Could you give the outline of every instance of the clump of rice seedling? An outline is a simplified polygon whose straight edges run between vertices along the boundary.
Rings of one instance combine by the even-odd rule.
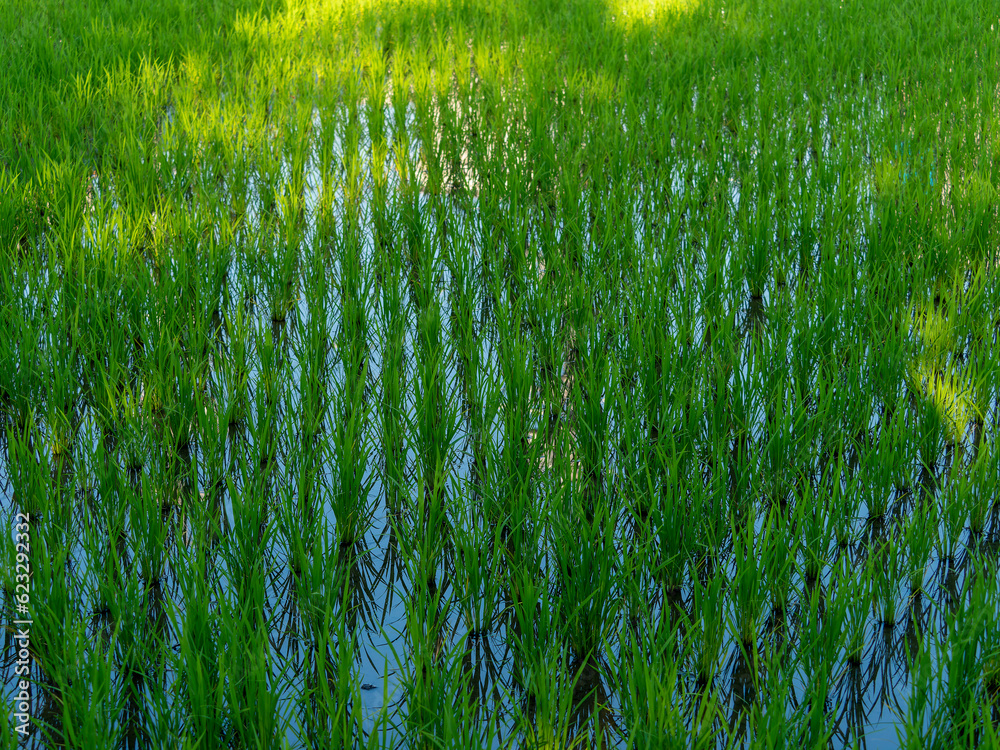
[[[894,627],[897,621],[899,598],[899,586],[901,575],[902,556],[900,541],[891,536],[876,547],[869,558],[867,573],[871,578],[873,586],[872,594],[873,606],[877,620],[885,628]]]
[[[936,537],[926,519],[915,513],[903,530],[903,540],[908,548],[908,553],[905,557],[905,562],[911,597],[920,596],[924,591],[924,584],[927,568]]]
[[[552,550],[556,567],[556,579],[558,583],[559,613],[564,634],[573,654],[581,663],[596,658],[598,649],[603,645],[603,635],[611,622],[616,621],[619,604],[615,587],[616,569],[610,552],[614,547],[614,532],[618,522],[602,504],[595,509],[593,518],[582,518],[573,508],[561,509],[553,525]],[[581,490],[571,479],[567,489],[567,495]]]
[[[732,580],[731,596],[734,612],[736,631],[743,646],[748,649],[755,648],[765,599],[765,592],[762,578],[763,552],[753,526],[755,519],[749,518],[743,523],[733,518],[731,527],[732,531],[732,545],[735,571]]]
[[[691,653],[694,657],[696,674],[701,684],[708,684],[716,675],[719,668],[725,631],[723,578],[718,575],[711,575],[704,583],[696,576],[692,578],[693,592],[693,623],[690,628],[692,641]]]

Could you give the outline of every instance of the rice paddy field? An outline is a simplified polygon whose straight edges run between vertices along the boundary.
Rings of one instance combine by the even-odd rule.
[[[765,748],[1000,748],[1000,354],[999,350],[1000,4],[986,0],[264,0],[0,0],[0,602],[3,748]]]

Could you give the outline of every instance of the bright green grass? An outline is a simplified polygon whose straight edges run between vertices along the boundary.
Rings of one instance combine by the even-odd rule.
[[[998,250],[1000,9],[989,1],[651,0],[85,2],[0,0],[0,386],[2,504],[10,523],[0,568],[6,632],[15,629],[15,513],[31,514],[32,719],[39,744],[79,747],[852,747],[1000,748],[1000,591],[998,587]],[[5,698],[14,701],[16,649],[6,640]],[[15,746],[5,723],[0,747]]]

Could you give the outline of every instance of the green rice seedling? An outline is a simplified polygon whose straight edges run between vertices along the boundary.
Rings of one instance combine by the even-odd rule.
[[[959,551],[959,545],[966,519],[966,506],[961,495],[961,491],[959,482],[950,483],[940,494],[934,507],[938,528],[935,541],[935,550],[940,559],[946,562],[954,561]]]
[[[42,725],[41,733],[54,743],[65,743],[72,746],[88,745],[97,748],[112,748],[117,746],[120,729],[117,725],[121,705],[114,694],[112,682],[114,643],[107,647],[103,644],[91,644],[84,631],[85,624],[80,622],[73,632],[65,634],[74,642],[70,648],[77,652],[76,657],[80,662],[76,670],[75,679],[61,684],[56,682],[61,706],[60,724],[53,726]]]
[[[889,501],[889,488],[890,484],[898,494],[912,491],[914,481],[913,468],[917,461],[916,447],[905,424],[907,407],[901,405],[893,410],[891,420],[883,422],[879,439],[873,459],[869,466],[870,482],[873,488],[872,501],[869,511],[869,519],[880,519],[885,517]]]
[[[389,508],[395,509],[399,507],[399,493],[405,485],[403,474],[405,456],[403,399],[407,389],[407,384],[404,354],[404,321],[401,295],[399,288],[390,282],[383,284],[381,314],[384,329],[380,379],[382,397],[379,406],[379,430],[383,467],[382,481]]]
[[[968,344],[966,361],[969,384],[969,399],[971,403],[971,416],[974,446],[980,445],[982,434],[981,430],[986,407],[989,402],[990,384],[995,381],[996,363],[985,348],[986,344],[990,337],[989,330],[992,320],[988,310],[993,303],[992,287],[988,284],[986,275],[981,266],[974,269],[969,276],[968,289],[964,297],[959,314],[960,322],[960,334],[966,334]]]
[[[927,747],[929,743],[929,727],[930,714],[933,710],[932,703],[937,698],[932,671],[932,654],[930,648],[923,648],[914,653],[907,653],[908,659],[914,666],[911,672],[913,681],[912,695],[902,726],[895,728],[900,747],[909,749]]]
[[[583,672],[584,667],[574,670],[573,663],[566,647],[551,645],[531,661],[525,674],[526,696],[515,709],[514,728],[516,735],[524,737],[524,743],[533,748],[574,748],[583,744],[583,738],[573,733],[571,723],[574,710],[574,694]]]
[[[874,605],[873,598],[873,585],[867,569],[859,572],[848,567],[846,563],[838,568],[835,592],[845,610],[843,616],[846,657],[849,664],[860,665],[864,651],[869,612]]]
[[[959,607],[945,617],[948,636],[948,651],[945,657],[946,669],[939,673],[941,700],[936,707],[932,725],[940,733],[937,739],[957,747],[968,746],[982,730],[976,725],[992,719],[980,715],[976,692],[981,679],[980,652],[986,626],[990,619],[989,612],[996,611],[996,591],[989,591],[983,580],[968,578]]]
[[[420,480],[429,498],[444,497],[444,479],[450,469],[453,453],[453,444],[459,428],[458,405],[451,399],[447,397],[444,364],[447,360],[445,344],[441,339],[441,326],[440,309],[436,300],[422,314],[418,313],[417,329],[420,341],[417,351],[415,394],[417,412],[413,430],[415,451],[421,466]]]
[[[496,714],[492,712],[483,714],[475,696],[469,688],[470,678],[464,663],[464,645],[458,645],[441,658],[439,666],[422,681],[415,682],[409,698],[422,708],[425,704],[428,710],[422,714],[427,720],[419,724],[411,719],[411,745],[418,747],[441,747],[468,748],[489,746],[500,741],[500,733]],[[415,694],[418,688],[421,694]]]
[[[800,407],[796,409],[796,414],[784,413],[784,393],[776,392],[769,400],[771,404],[777,403],[777,408],[769,405],[768,432],[763,450],[764,456],[763,464],[766,468],[765,491],[771,502],[779,505],[785,503],[792,489],[793,481],[788,468],[792,464],[794,447],[792,436],[799,433],[806,416],[804,410]],[[785,390],[783,386],[774,386],[780,391]]]
[[[362,538],[368,526],[367,499],[375,479],[368,470],[369,447],[366,428],[370,406],[364,403],[364,370],[361,376],[349,391],[347,381],[339,386],[333,398],[334,425],[332,431],[331,453],[336,469],[335,481],[330,494],[331,508],[337,520],[337,535],[342,546],[351,546]]]
[[[71,452],[75,437],[75,433],[77,389],[75,384],[78,357],[76,348],[71,348],[64,340],[58,340],[51,353],[51,385],[47,399],[48,413],[47,421],[49,439],[48,444],[54,458],[60,458]]]
[[[272,671],[267,661],[267,654],[265,630],[258,625],[257,634],[251,636],[245,623],[241,623],[223,608],[220,619],[220,641],[224,647],[220,660],[227,679],[226,688],[231,730],[234,740],[244,746],[267,748],[281,748],[280,738],[284,731],[278,711],[278,697],[276,688],[269,684],[273,682]]]
[[[745,522],[731,519],[732,544],[735,572],[732,579],[731,596],[734,613],[735,631],[744,649],[751,650],[756,649],[757,637],[764,606],[766,593],[763,584],[763,551],[754,529],[754,519],[748,517]]]
[[[905,557],[905,563],[911,598],[925,593],[924,584],[927,568],[937,535],[928,520],[915,513],[906,525],[903,531],[903,539],[908,548],[908,553]]]
[[[768,512],[760,532],[759,546],[761,551],[762,575],[771,603],[773,616],[776,621],[783,620],[789,608],[792,589],[792,577],[798,552],[799,537],[793,533],[788,519],[776,508],[772,507]]]
[[[648,517],[653,504],[655,482],[651,468],[647,462],[648,458],[641,454],[640,447],[643,443],[642,412],[637,395],[629,392],[626,388],[621,388],[617,394],[613,408],[614,412],[611,418],[615,424],[617,449],[615,459],[617,467],[617,475],[613,481],[613,486],[628,488],[625,493],[625,503],[638,529],[643,528]]]
[[[469,399],[469,412],[467,421],[468,436],[471,443],[472,465],[470,469],[470,480],[477,493],[481,493],[486,483],[490,470],[498,466],[496,446],[491,438],[502,400],[501,384],[493,375],[496,363],[490,350],[484,358],[477,354],[470,358],[471,366],[474,374],[470,390],[475,394]]]
[[[908,355],[908,345],[901,329],[892,325],[889,311],[882,309],[889,301],[878,298],[878,305],[873,305],[873,316],[880,316],[878,322],[873,324],[874,331],[870,334],[875,341],[879,341],[877,355],[869,358],[870,373],[875,389],[876,396],[881,404],[883,417],[888,416],[897,402],[900,386],[905,380],[905,365]],[[878,290],[888,298],[889,293],[884,292],[884,286]]]
[[[229,435],[228,417],[217,405],[207,393],[199,397],[199,404],[206,403],[198,408],[198,425],[197,450],[191,463],[191,487],[200,486],[205,488],[196,495],[201,502],[187,504],[185,511],[192,524],[204,529],[211,527],[218,529],[218,512],[225,489],[226,453],[226,445]]]
[[[14,750],[18,747],[19,739],[22,735],[18,734],[16,727],[12,721],[9,726],[0,731],[0,747],[4,750]]]
[[[23,584],[25,580],[17,578],[18,573],[24,573],[16,568],[18,551],[14,535],[8,535],[0,539],[0,560],[9,564],[0,575],[0,583],[4,595],[13,601],[17,601],[14,596],[18,593],[24,593],[24,589],[17,589],[18,584]]]
[[[806,707],[801,734],[798,740],[804,747],[826,747],[832,733],[831,720],[827,708],[828,695],[833,678],[832,669],[841,647],[843,636],[843,619],[846,612],[844,605],[834,606],[828,601],[821,617],[820,612],[821,588],[817,586],[805,593],[809,600],[803,603],[803,622],[800,635],[800,653],[804,667],[809,677],[803,696]]]
[[[525,505],[533,503],[535,480],[541,448],[538,442],[530,443],[531,419],[531,395],[534,383],[534,373],[528,344],[514,333],[520,326],[520,319],[507,320],[502,316],[498,320],[502,339],[508,343],[509,349],[500,351],[500,369],[503,382],[502,401],[502,437],[499,469],[508,482],[499,497],[501,504],[494,508],[486,508],[491,520],[507,527],[505,535],[520,535],[525,517]],[[516,537],[512,543],[515,550],[522,545]]]
[[[281,501],[276,509],[277,523],[287,545],[289,556],[289,565],[294,575],[301,576],[300,583],[306,584],[305,574],[312,567],[309,558],[314,552],[316,541],[320,531],[320,513],[321,494],[317,466],[319,457],[309,456],[303,458],[300,470],[297,473],[295,485],[291,485],[279,494]]]
[[[204,408],[213,408],[204,406],[203,396],[207,386],[207,371],[204,365],[193,365],[189,362],[185,368],[178,374],[175,387],[176,393],[174,406],[164,414],[163,427],[164,440],[173,452],[181,454],[189,453],[191,445],[196,439],[199,420]],[[207,342],[202,342],[203,351],[207,351]]]
[[[869,452],[872,440],[870,422],[876,406],[875,399],[871,394],[859,365],[862,354],[858,354],[847,348],[845,356],[849,361],[846,371],[842,376],[843,389],[847,396],[853,403],[853,408],[847,411],[844,421],[844,430],[846,437],[846,450],[852,470]]]
[[[741,194],[735,220],[737,231],[742,238],[746,238],[745,274],[751,300],[761,300],[771,272],[772,249],[770,244],[772,203],[772,177],[760,161],[756,176],[746,175],[742,182],[744,189],[753,185],[746,195]]]
[[[719,718],[720,699],[717,690],[712,690],[692,708],[688,708],[680,665],[668,656],[675,653],[675,631],[665,628],[643,630],[623,643],[616,658],[614,649],[606,648],[610,674],[617,675],[622,682],[616,686],[622,701],[621,715],[624,720],[628,747],[668,748],[682,744],[686,747],[712,747],[717,740],[716,723]]]
[[[276,458],[278,447],[277,442],[282,413],[283,404],[279,400],[282,393],[287,371],[282,362],[280,347],[280,330],[269,330],[257,330],[254,334],[254,349],[258,356],[256,372],[257,376],[254,391],[254,402],[255,410],[247,426],[250,428],[251,443],[256,453],[256,462],[261,469],[272,467]]]
[[[153,732],[146,709],[147,700],[152,703],[154,696],[162,695],[162,688],[156,682],[164,678],[166,661],[163,627],[166,620],[162,608],[162,587],[145,585],[135,577],[119,581],[118,595],[107,617],[107,624],[100,640],[116,647],[114,663],[117,686],[118,718],[123,736],[147,737]]]
[[[475,302],[472,281],[475,274],[474,248],[470,230],[467,229],[447,242],[449,250],[444,260],[450,276],[449,313],[447,328],[452,350],[455,356],[454,362],[459,366],[465,397],[470,398],[470,378],[474,376],[478,360],[479,350],[474,334]]]
[[[64,573],[68,551],[66,528],[59,524],[39,525],[37,514],[31,514],[35,520],[28,563],[31,569],[30,613],[32,620],[30,658],[41,671],[46,689],[57,689],[79,679],[80,658],[85,641],[81,618],[74,605],[70,583]]]
[[[644,490],[653,500],[653,506],[648,515],[647,528],[653,535],[657,545],[658,559],[656,572],[668,594],[677,594],[686,578],[686,564],[694,548],[694,525],[691,521],[690,510],[681,477],[675,477],[673,482],[665,481],[660,485],[646,467],[644,471]]]
[[[49,510],[51,492],[49,488],[52,463],[51,455],[48,451],[36,449],[37,443],[41,442],[33,413],[29,412],[27,419],[22,425],[7,425],[6,446],[9,466],[13,467],[10,476],[12,499],[20,511],[29,515],[44,514]]]
[[[390,188],[388,168],[391,164],[391,146],[381,142],[374,142],[372,148],[371,183],[372,194],[371,207],[372,216],[371,220],[374,249],[374,281],[378,286],[387,278],[393,278],[392,270],[399,262],[399,250],[395,236],[398,217],[395,204],[398,195]]]
[[[409,733],[416,738],[435,733],[434,727],[440,721],[442,712],[440,682],[448,656],[445,641],[445,617],[449,604],[445,597],[445,589],[436,585],[435,574],[441,554],[440,546],[432,544],[426,537],[415,544],[411,538],[407,543],[413,553],[407,560],[408,573],[414,584],[406,609],[406,634],[409,648],[405,663],[400,655],[396,653],[396,660],[404,674],[407,693],[407,710],[406,722]],[[417,739],[418,744],[425,744],[423,740]]]
[[[244,465],[241,469],[242,479],[240,488],[229,479],[229,492],[233,502],[233,532],[219,550],[228,578],[227,594],[219,598],[218,662],[220,672],[226,675],[223,692],[231,730],[241,742],[253,746],[275,746],[281,719],[276,710],[278,697],[273,681],[272,655],[267,645],[268,624],[264,610],[265,580],[269,565],[263,553],[269,546],[270,527],[264,520],[265,509],[262,496],[260,476]]]
[[[695,664],[695,670],[700,684],[709,684],[718,673],[721,657],[721,651],[726,630],[723,585],[723,576],[715,575],[702,582],[697,575],[692,577],[693,595],[692,621],[687,629],[692,633],[693,644],[691,650]]]
[[[802,493],[794,508],[796,526],[801,529],[801,547],[803,555],[802,572],[807,583],[811,586],[819,580],[822,573],[829,563],[831,544],[835,535],[829,511],[813,501],[813,490],[809,484],[803,484]]]
[[[862,471],[860,466],[857,473],[844,477],[843,473],[844,465],[839,463],[836,467],[836,475],[832,483],[832,490],[829,505],[829,511],[835,526],[834,531],[837,548],[842,553],[849,548],[853,539],[855,524],[860,515],[860,508],[862,501],[862,481],[859,477]]]
[[[697,558],[704,562],[714,562],[718,560],[728,532],[728,518],[730,513],[728,468],[726,464],[727,458],[727,446],[724,435],[715,434],[706,439],[701,458],[703,476],[707,476],[704,489],[699,489],[696,484],[691,504],[692,512],[699,511],[705,522],[696,527],[703,540],[700,547],[696,546],[695,551]]]
[[[281,237],[272,243],[265,240],[264,246],[260,248],[262,268],[265,275],[266,290],[271,320],[278,323],[286,321],[296,306],[299,295],[298,284],[298,248],[296,244],[290,243]]]
[[[578,358],[574,373],[574,389],[572,397],[574,418],[573,431],[576,445],[575,449],[583,481],[583,497],[588,519],[595,512],[594,506],[605,491],[604,481],[608,431],[608,414],[604,403],[606,394],[616,392],[615,375],[610,370],[603,344],[596,336],[596,330],[584,331],[577,329],[578,342]]]
[[[645,441],[649,443],[648,455],[644,464],[654,471],[652,476],[657,478],[658,460],[664,451],[657,453],[660,435],[668,431],[668,415],[666,411],[670,402],[663,398],[667,380],[672,373],[663,371],[673,359],[672,342],[661,330],[650,325],[651,321],[642,320],[640,333],[648,342],[639,365],[639,399],[645,410],[643,422],[646,428]]]
[[[975,457],[969,469],[968,475],[959,479],[960,494],[964,500],[969,518],[969,528],[973,537],[979,540],[985,528],[987,520],[995,503],[982,489],[986,484],[986,477],[996,470],[997,453],[993,451],[985,452]]]
[[[985,702],[995,707],[1000,698],[1000,643],[998,638],[997,619],[996,610],[986,612],[986,622],[984,628],[984,638],[982,648],[982,657],[981,694]]]
[[[166,560],[166,549],[165,544],[168,532],[166,514],[175,502],[176,488],[168,478],[144,473],[140,480],[140,489],[136,493],[125,494],[129,515],[129,526],[141,576],[147,586],[158,586],[163,577]]]
[[[368,300],[372,291],[372,278],[362,266],[361,253],[361,243],[357,228],[349,225],[338,239],[335,256],[338,262],[340,275],[336,282],[336,289],[339,294],[340,328],[338,335],[339,348],[346,367],[350,368],[352,377],[359,377],[362,369],[366,365],[368,354],[368,343],[370,335],[367,313]]]
[[[809,324],[813,313],[813,304],[805,301],[795,306],[795,324],[793,328],[792,339],[791,372],[797,401],[804,406],[810,405],[814,400],[813,379],[816,375],[819,362],[819,352],[817,344],[817,334],[815,326]]]
[[[100,381],[95,377],[89,386],[89,406],[94,410],[95,418],[103,434],[110,440],[115,440],[122,430],[127,402],[131,400],[127,369],[128,353],[131,344],[120,325],[109,319],[99,324],[99,332],[94,338],[94,359],[101,363],[96,369],[99,373]],[[99,346],[96,341],[102,342]]]
[[[444,595],[443,582],[439,581],[445,551],[450,535],[450,520],[447,514],[446,495],[444,491],[429,491],[422,477],[418,477],[414,487],[414,495],[406,509],[407,513],[391,519],[415,594],[424,597],[417,602],[424,608],[424,617],[431,617],[430,612],[436,612],[433,619],[435,623],[443,614],[439,606]]]
[[[146,311],[146,328],[140,336],[143,343],[144,359],[141,398],[144,412],[152,417],[161,417],[172,405],[172,384],[180,368],[179,343],[175,332],[171,329],[176,323],[176,314],[168,315],[166,311],[161,311],[154,308]]]
[[[343,618],[339,617],[336,606],[331,603],[322,614],[324,620],[316,630],[316,640],[313,660],[314,674],[303,697],[303,704],[309,707],[310,717],[307,731],[311,741],[335,745],[373,748],[385,745],[388,722],[388,706],[384,706],[374,718],[371,732],[365,728],[366,719],[360,693],[360,680],[354,665],[358,647],[356,636],[346,630]],[[342,590],[338,596],[345,598],[347,592]]]
[[[943,446],[945,423],[944,415],[934,402],[933,398],[917,396],[916,422],[915,427],[918,452],[921,463],[929,471],[933,471],[939,459]]]
[[[505,610],[511,633],[512,653],[512,683],[523,691],[528,689],[532,665],[556,640],[558,622],[554,613],[556,605],[555,598],[542,570],[530,564],[507,569],[509,611]]]
[[[789,717],[787,711],[787,700],[791,693],[796,663],[785,648],[778,647],[768,651],[756,680],[759,684],[758,692],[762,695],[761,700],[755,701],[750,708],[751,715],[748,721],[750,737],[748,747],[753,748],[772,748],[776,750],[787,747],[794,741],[789,735],[789,728],[795,726],[796,722],[801,720],[797,710]]]
[[[212,606],[214,590],[208,575],[214,574],[208,563],[204,548],[199,546],[184,554],[192,564],[181,569],[179,578],[184,591],[184,608],[172,607],[171,616],[179,633],[180,670],[180,684],[182,700],[187,704],[187,717],[182,735],[190,747],[209,747],[222,741],[225,733],[225,674],[221,663],[217,638],[219,613]]]
[[[627,635],[634,635],[649,615],[647,610],[659,599],[659,585],[653,573],[656,552],[654,543],[649,536],[640,532],[625,541],[619,578],[621,601],[621,630],[617,636],[623,641]]]
[[[98,573],[94,585],[95,615],[113,615],[118,598],[118,593],[123,586],[122,573],[128,557],[126,525],[130,512],[129,505],[121,501],[134,494],[129,490],[121,490],[121,470],[116,466],[107,464],[98,470],[98,495],[102,502],[95,512],[96,522],[84,528],[84,537],[88,542],[92,564]]]
[[[471,636],[485,635],[493,629],[497,615],[502,543],[500,526],[489,526],[474,509],[473,500],[460,489],[452,504],[459,509],[456,520],[451,524],[450,531],[454,551],[453,558],[455,597],[466,628]]]
[[[274,530],[269,523],[269,510],[265,490],[268,486],[268,469],[244,456],[239,457],[236,470],[226,475],[226,486],[232,509],[232,533],[226,536],[225,543],[217,550],[222,557],[233,593],[242,606],[252,607],[263,607],[263,571],[270,561],[262,555]]]
[[[304,167],[306,155],[306,148],[300,139],[291,149],[290,162],[290,176],[276,196],[276,205],[279,212],[278,233],[282,244],[290,250],[300,248],[305,228],[304,181]]]
[[[761,374],[758,368],[752,366],[746,374],[734,369],[730,406],[732,416],[733,432],[732,445],[729,456],[729,465],[730,493],[732,506],[743,513],[749,505],[751,477],[754,476],[754,463],[760,456],[751,450],[751,427],[753,419],[762,398],[763,389],[759,386],[757,381]]]
[[[867,574],[872,582],[872,594],[873,612],[877,621],[885,628],[892,628],[897,621],[903,561],[902,542],[894,536],[890,536],[873,550],[868,560]]]
[[[597,506],[593,519],[582,519],[576,513],[563,511],[553,519],[552,553],[555,559],[559,596],[559,612],[564,635],[575,657],[582,662],[595,658],[596,652],[610,623],[615,621],[620,603],[617,596],[616,573],[611,552],[615,549],[614,534],[618,519],[601,506]],[[580,491],[572,480],[567,487],[567,494]]]

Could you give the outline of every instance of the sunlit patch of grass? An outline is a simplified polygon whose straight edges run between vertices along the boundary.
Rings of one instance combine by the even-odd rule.
[[[968,387],[961,375],[950,368],[944,373],[925,365],[917,365],[913,367],[910,374],[911,383],[930,409],[934,410],[937,420],[944,425],[946,440],[950,443],[960,442],[964,438],[971,419],[977,413]]]
[[[915,335],[919,346],[916,360],[910,364],[908,376],[909,385],[934,411],[945,426],[946,440],[952,444],[962,441],[972,420],[981,417],[985,406],[975,402],[986,395],[978,385],[983,375],[954,356],[959,335],[964,333],[957,319],[954,302],[946,291],[943,297],[937,297],[933,306],[929,305],[916,315]]]
[[[636,25],[669,23],[673,19],[694,13],[702,4],[701,0],[612,0],[607,5],[606,12],[610,15],[612,22],[621,26],[624,30],[629,31]]]

